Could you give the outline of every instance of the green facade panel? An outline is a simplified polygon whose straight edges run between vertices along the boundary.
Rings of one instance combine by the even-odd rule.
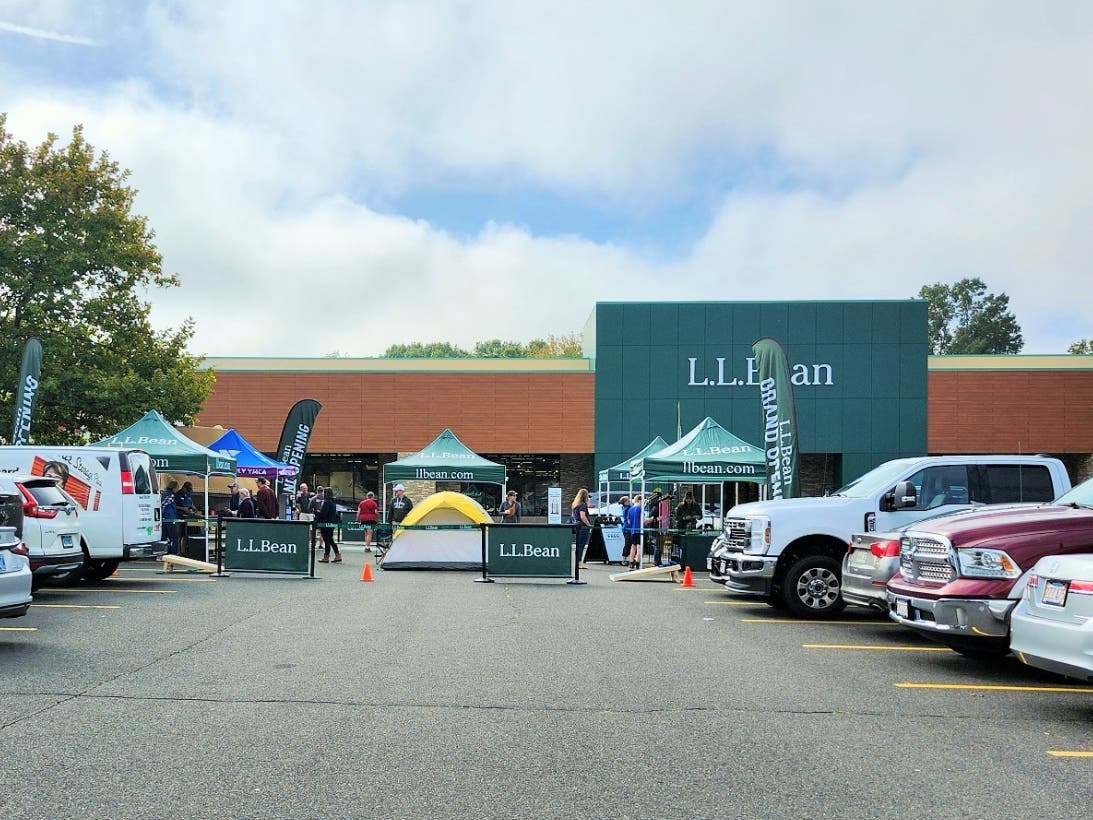
[[[601,470],[628,458],[659,434],[670,443],[708,415],[745,441],[758,444],[763,440],[759,393],[751,346],[761,336],[771,336],[783,343],[793,371],[801,452],[840,455],[844,482],[888,458],[926,452],[927,353],[927,304],[921,300],[886,301],[598,303],[589,324],[597,341],[595,396],[595,470]]]

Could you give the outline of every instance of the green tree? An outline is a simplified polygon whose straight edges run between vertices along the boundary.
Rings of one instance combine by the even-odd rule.
[[[184,353],[194,330],[189,318],[177,330],[157,331],[150,324],[150,305],[137,296],[142,289],[177,287],[178,277],[164,273],[146,218],[131,212],[136,191],[126,184],[129,173],[85,142],[82,127],[76,126],[66,146],[52,133],[35,149],[15,140],[6,129],[6,115],[0,114],[0,384],[0,436],[8,436],[2,420],[13,418],[14,388],[25,339],[36,335],[43,347],[41,387],[30,430],[32,441],[56,444],[83,443],[110,435],[155,408],[172,420],[191,424],[210,393],[216,376],[210,371],[198,371],[199,359]]]
[[[466,358],[470,356],[468,352],[447,342],[436,342],[428,343],[414,342],[407,344],[398,344],[392,345],[383,353],[383,358]]]
[[[493,339],[476,343],[472,355],[479,358],[528,358],[527,350],[521,343]]]
[[[1015,317],[1009,310],[1008,295],[987,293],[985,284],[980,278],[965,278],[951,285],[940,283],[922,287],[918,295],[928,301],[928,327],[930,350],[932,354],[994,354],[1017,353],[1023,348],[1023,336]]]
[[[1071,354],[1082,355],[1093,355],[1093,339],[1082,339],[1073,343],[1068,347],[1067,352]]]

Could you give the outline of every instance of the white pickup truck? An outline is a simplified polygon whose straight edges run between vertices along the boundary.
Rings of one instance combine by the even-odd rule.
[[[711,580],[723,584],[730,592],[760,597],[769,604],[805,618],[819,618],[839,612],[845,605],[841,593],[841,567],[852,533],[892,530],[921,519],[980,505],[1047,502],[1071,488],[1066,468],[1058,459],[1044,456],[927,456],[892,460],[879,466],[829,496],[748,503],[731,508],[725,519],[722,533],[713,543],[708,561]]]

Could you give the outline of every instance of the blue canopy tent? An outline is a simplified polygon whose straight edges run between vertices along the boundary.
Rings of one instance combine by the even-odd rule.
[[[236,431],[233,427],[207,446],[210,449],[234,459],[236,463],[236,475],[244,477],[263,477],[273,480],[283,476],[292,476],[298,474],[298,468],[273,459],[259,451]]]

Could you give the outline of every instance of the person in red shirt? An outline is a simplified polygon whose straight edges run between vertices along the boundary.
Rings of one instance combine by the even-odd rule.
[[[364,532],[365,546],[366,550],[371,551],[373,532],[375,526],[378,521],[378,503],[376,502],[374,493],[369,491],[364,499],[362,499],[358,506],[357,517],[359,523],[361,523]]]

